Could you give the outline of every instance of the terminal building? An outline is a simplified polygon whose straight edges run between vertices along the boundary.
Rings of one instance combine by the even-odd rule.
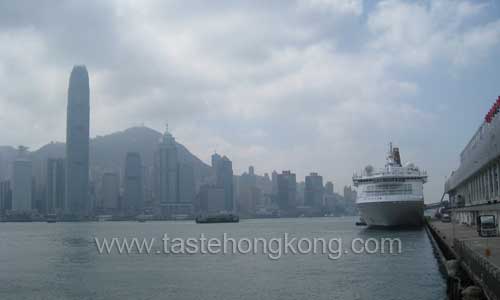
[[[500,216],[500,106],[500,97],[499,97],[485,117],[484,121],[463,150],[460,155],[460,165],[450,176],[445,184],[445,194],[448,194],[453,213],[452,214],[453,219],[457,222],[470,225],[476,225],[478,216],[483,215],[495,215],[497,221]]]

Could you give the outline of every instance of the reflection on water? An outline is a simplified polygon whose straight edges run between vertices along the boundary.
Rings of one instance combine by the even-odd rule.
[[[210,224],[202,225],[191,222],[145,222],[59,223],[0,223],[0,280],[2,284],[0,299],[177,299],[422,299],[445,299],[445,283],[439,272],[431,247],[424,230],[387,231],[378,229],[374,230],[354,226],[354,218],[304,218],[296,219],[245,220],[238,224]],[[284,232],[299,237],[343,238],[344,245],[354,238],[400,238],[403,244],[403,251],[400,255],[366,254],[347,254],[335,261],[321,255],[300,255],[284,256],[275,262],[264,255],[212,255],[120,254],[102,255],[98,253],[93,238],[132,237],[161,239],[165,232],[172,237],[197,237],[201,232],[210,237],[221,237],[224,232],[236,238],[280,237]],[[155,244],[155,249],[160,249],[160,245]]]

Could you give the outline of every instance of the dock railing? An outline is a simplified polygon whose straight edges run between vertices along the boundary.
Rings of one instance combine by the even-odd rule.
[[[481,286],[489,300],[500,300],[500,269],[494,265],[485,257],[474,251],[467,245],[465,241],[461,241],[454,239],[453,243],[455,251],[460,260],[462,266],[469,274],[474,281]]]

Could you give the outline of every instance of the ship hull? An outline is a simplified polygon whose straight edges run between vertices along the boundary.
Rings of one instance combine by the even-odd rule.
[[[357,206],[360,212],[362,218],[368,226],[397,227],[410,227],[421,226],[423,223],[423,218],[424,202],[423,201],[394,201],[374,202],[358,203]]]

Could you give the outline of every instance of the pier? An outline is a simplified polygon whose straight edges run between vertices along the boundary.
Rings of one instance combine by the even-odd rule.
[[[437,251],[439,259],[442,264],[443,268],[448,279],[448,295],[450,300],[463,299],[483,299],[496,300],[500,299],[500,237],[479,237],[475,228],[464,224],[448,223],[444,223],[439,220],[428,220],[426,224],[428,231]]]

